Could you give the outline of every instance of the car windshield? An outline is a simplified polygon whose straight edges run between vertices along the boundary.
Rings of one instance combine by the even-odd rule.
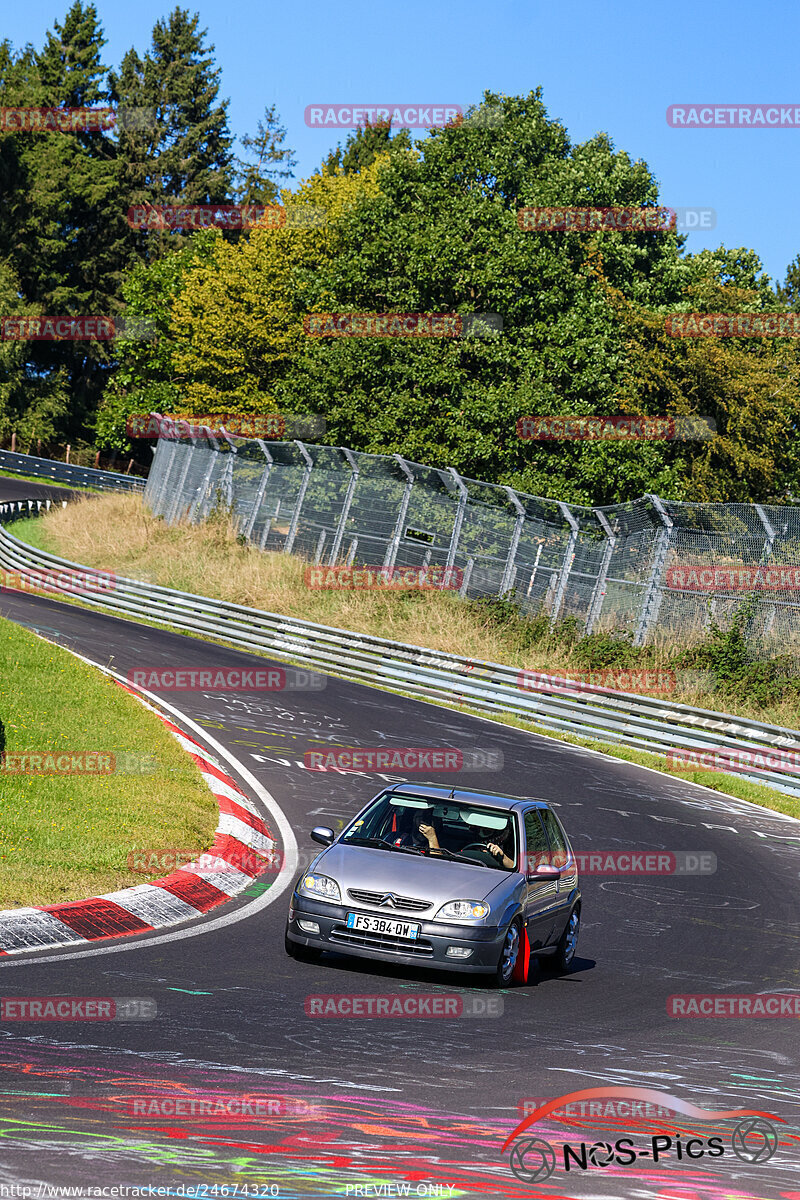
[[[507,871],[516,869],[518,846],[514,814],[459,800],[435,800],[410,794],[384,793],[342,833],[342,842],[392,851],[411,850],[421,854]]]

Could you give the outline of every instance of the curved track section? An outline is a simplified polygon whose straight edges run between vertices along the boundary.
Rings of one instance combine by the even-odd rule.
[[[240,920],[183,937],[178,929],[151,946],[142,941],[0,963],[3,997],[128,995],[155,999],[158,1016],[143,1022],[3,1022],[4,1112],[0,1180],[65,1185],[162,1185],[169,1195],[222,1195],[295,1196],[362,1195],[687,1197],[798,1197],[796,1020],[668,1018],[666,1000],[673,993],[795,992],[797,986],[799,823],[612,758],[330,677],[323,692],[166,693],[275,799],[306,853],[314,850],[304,831],[319,823],[339,826],[381,786],[385,777],[307,771],[303,753],[329,745],[478,747],[502,752],[504,771],[459,777],[461,785],[550,798],[570,831],[576,851],[705,851],[717,856],[715,874],[625,878],[584,875],[584,926],[573,973],[504,992],[501,1017],[463,1019],[321,1019],[306,1015],[307,998],[330,994],[492,996],[479,982],[335,957],[305,966],[284,956],[285,894],[268,887]],[[767,1163],[744,1162],[728,1150],[725,1157],[576,1169],[533,1185],[517,1181],[499,1147],[520,1119],[522,1098],[555,1096],[603,1084],[654,1087],[711,1109],[757,1108],[787,1119],[776,1155]],[[264,666],[264,659],[29,595],[0,593],[0,612],[124,674],[133,669]],[[591,1116],[568,1128],[550,1117],[532,1132],[576,1145],[630,1135],[642,1148],[670,1122]]]

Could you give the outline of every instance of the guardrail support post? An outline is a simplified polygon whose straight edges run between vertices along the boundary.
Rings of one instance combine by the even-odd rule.
[[[553,602],[550,620],[550,629],[554,628],[559,617],[567,587],[570,572],[574,558],[579,526],[578,522],[564,502],[559,501],[558,506],[565,520],[569,524],[570,531],[566,546]]]
[[[313,459],[302,442],[295,439],[295,444],[298,448],[306,464],[298,495],[284,547],[284,553],[291,553],[296,539],[300,515],[313,468]]]
[[[505,594],[513,588],[516,573],[515,562],[520,540],[526,517],[525,509],[513,488],[504,485],[504,490],[515,509],[517,515],[501,583],[500,596]]]
[[[459,493],[459,499],[449,546],[446,564],[446,578],[452,573],[462,529],[468,498],[467,488],[457,471],[451,467],[449,471],[453,478]]]
[[[345,448],[340,448],[350,465],[351,473],[343,503],[328,562],[331,566],[335,565],[340,552],[347,522],[359,475],[358,461],[354,452]]]
[[[395,563],[405,523],[412,490],[414,483],[414,475],[407,463],[399,454],[395,453],[393,457],[400,467],[406,477],[406,481],[394,530],[392,537],[388,545],[384,559],[383,566],[391,570]]]
[[[591,635],[601,614],[606,591],[606,579],[612,555],[617,543],[617,537],[614,533],[604,513],[595,508],[595,515],[605,534],[606,540],[603,552],[597,580],[592,596],[585,626],[585,636]]]
[[[662,526],[657,532],[649,580],[643,597],[638,624],[634,638],[634,645],[641,646],[645,644],[650,630],[657,619],[662,597],[662,580],[673,527],[673,523],[666,511],[659,497],[653,494],[646,494],[657,514]]]

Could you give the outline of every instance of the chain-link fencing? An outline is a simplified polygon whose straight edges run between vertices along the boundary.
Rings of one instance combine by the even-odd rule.
[[[144,494],[151,511],[172,523],[183,518],[198,523],[220,504],[232,512],[239,534],[262,549],[297,554],[317,565],[440,568],[444,586],[455,586],[463,597],[499,596],[510,593],[527,613],[547,612],[552,624],[572,616],[587,633],[609,630],[629,633],[636,645],[703,634],[713,620],[726,628],[745,604],[747,636],[784,647],[800,640],[800,509],[791,507],[672,502],[650,494],[629,503],[591,508],[540,498],[391,455],[371,455],[336,447],[209,435],[202,438],[160,437]]]

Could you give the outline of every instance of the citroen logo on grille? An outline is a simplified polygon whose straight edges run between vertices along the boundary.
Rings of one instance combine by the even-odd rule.
[[[391,893],[386,893],[381,898],[379,904],[381,906],[396,907],[396,897]]]

